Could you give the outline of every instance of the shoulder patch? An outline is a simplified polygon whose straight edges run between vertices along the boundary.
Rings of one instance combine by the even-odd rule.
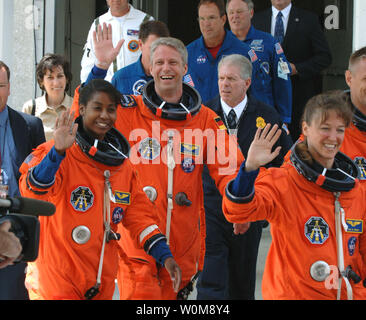
[[[137,103],[135,99],[132,95],[122,95],[121,100],[121,106],[124,108],[129,108],[136,107],[137,105]]]
[[[221,118],[222,117],[218,117],[214,119],[217,125],[220,130],[227,130],[227,129],[224,123]]]

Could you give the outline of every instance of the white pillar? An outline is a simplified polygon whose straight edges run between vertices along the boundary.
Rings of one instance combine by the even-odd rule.
[[[354,0],[354,11],[353,40],[353,51],[357,50],[365,46],[366,46],[366,31],[365,33],[366,27],[366,1],[364,0]]]

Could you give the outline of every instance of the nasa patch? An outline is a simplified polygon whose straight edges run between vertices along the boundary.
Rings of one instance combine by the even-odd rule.
[[[139,49],[139,44],[137,40],[132,40],[128,43],[128,47],[129,51],[133,52],[137,52]]]
[[[249,56],[252,63],[253,63],[258,60],[258,58],[254,50],[251,49],[248,53]]]
[[[350,256],[354,256],[353,255],[355,251],[357,239],[356,237],[351,237],[348,241],[348,251]]]
[[[161,148],[161,146],[157,139],[151,138],[150,137],[141,141],[140,145],[139,146],[139,152],[142,158],[148,160],[153,160],[157,158],[160,154]]]
[[[193,172],[195,168],[195,164],[194,159],[190,158],[184,158],[181,165],[182,169],[185,173],[191,173]]]
[[[255,39],[257,40],[253,40],[250,45],[251,49],[252,49],[258,52],[264,52],[264,48],[263,39]]]
[[[206,63],[207,59],[207,57],[203,55],[202,55],[198,57],[196,61],[197,61],[197,64],[202,64]]]
[[[358,166],[360,174],[359,180],[366,180],[366,162],[365,158],[361,157],[357,157],[354,159],[354,163]]]
[[[122,221],[122,220],[124,216],[124,211],[121,207],[117,207],[113,210],[112,217],[112,222],[115,224],[117,224]]]
[[[81,212],[85,212],[90,209],[93,205],[94,200],[94,196],[92,192],[88,187],[80,186],[78,188],[73,191],[72,190],[70,201],[71,204],[75,210]]]
[[[310,241],[311,244],[320,244],[320,245],[324,244],[329,237],[329,227],[325,220],[323,218],[319,217],[312,217],[306,222],[304,230],[306,238]]]

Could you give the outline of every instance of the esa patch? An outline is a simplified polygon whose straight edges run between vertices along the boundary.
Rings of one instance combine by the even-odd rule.
[[[357,157],[354,159],[354,163],[358,166],[360,174],[359,180],[366,180],[366,162],[365,158],[361,157]]]
[[[355,233],[362,234],[363,232],[363,220],[353,219],[346,219],[346,223],[348,228],[347,229],[347,233]]]
[[[157,139],[151,138],[150,137],[141,141],[139,147],[139,152],[142,158],[148,160],[153,160],[157,158],[160,154],[161,148],[161,146]]]
[[[192,173],[194,171],[195,167],[195,162],[193,158],[184,158],[181,165],[182,169],[185,173]]]
[[[128,43],[128,47],[129,51],[133,52],[137,52],[139,49],[139,44],[137,40],[132,40]]]
[[[112,217],[112,222],[115,224],[117,224],[122,221],[124,215],[124,211],[121,207],[117,207],[113,210]]]
[[[129,95],[122,95],[121,100],[121,106],[125,108],[129,108],[136,107],[137,105],[137,103],[133,96]]]
[[[181,143],[180,153],[184,155],[199,156],[200,154],[200,146],[196,145],[189,144],[185,143]]]
[[[130,205],[131,198],[131,194],[126,192],[115,191],[114,195],[116,203],[120,204],[129,205]]]
[[[355,251],[357,239],[356,237],[351,237],[348,241],[348,251],[350,256],[354,256],[353,255]]]
[[[220,130],[227,130],[227,129],[225,125],[221,118],[222,117],[218,117],[214,119],[216,120],[215,121],[217,125]]]
[[[304,230],[306,238],[310,241],[311,244],[319,244],[321,245],[325,243],[325,242],[329,237],[329,227],[328,225],[323,218],[319,217],[312,217],[306,222]]]
[[[70,203],[76,211],[83,212],[85,212],[93,206],[94,198],[94,196],[91,190],[87,187],[80,186],[71,193]]]

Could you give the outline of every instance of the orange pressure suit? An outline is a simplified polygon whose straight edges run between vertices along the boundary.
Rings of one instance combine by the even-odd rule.
[[[351,266],[353,271],[360,276],[362,280],[366,278],[366,253],[365,222],[366,216],[365,199],[366,193],[359,183],[350,191],[340,193],[338,211],[334,194],[320,187],[322,177],[315,183],[310,181],[297,171],[293,162],[288,161],[280,168],[273,168],[261,171],[256,179],[254,191],[248,197],[234,199],[230,194],[230,182],[223,201],[223,211],[228,221],[235,223],[240,223],[259,220],[268,220],[271,224],[272,243],[267,258],[262,285],[263,299],[280,300],[310,299],[314,300],[333,299],[337,298],[338,270],[337,255],[345,267]],[[323,265],[323,261],[330,266],[331,274],[324,280],[314,279],[311,274],[311,267]],[[350,279],[354,299],[366,299],[366,290],[360,281],[357,285]],[[344,260],[337,253],[336,228],[336,217],[340,220]],[[347,288],[343,279],[340,298],[345,299],[349,298]]]
[[[159,233],[158,229],[154,228],[155,222],[153,213],[155,209],[142,190],[135,170],[128,159],[124,160],[122,164],[112,166],[96,161],[93,157],[97,149],[83,147],[76,143],[66,151],[66,155],[56,173],[54,182],[48,186],[44,186],[32,183],[31,177],[33,168],[40,162],[53,146],[53,139],[37,148],[23,165],[20,170],[22,174],[20,181],[20,187],[22,195],[52,202],[56,207],[56,213],[51,217],[40,217],[40,239],[39,254],[36,261],[28,264],[26,283],[31,299],[83,299],[86,292],[99,282],[99,294],[96,294],[95,299],[112,299],[115,288],[115,279],[117,275],[119,247],[117,241],[109,239],[110,234],[105,232],[109,226],[115,236],[121,220],[128,233],[122,234],[122,238],[128,235],[137,246],[141,247],[153,236]],[[106,159],[108,153],[101,153],[98,158]],[[107,240],[103,246],[104,238]]]
[[[205,230],[205,221],[203,203],[202,172],[205,163],[219,190],[223,192],[226,185],[235,175],[243,160],[243,156],[237,146],[237,142],[228,135],[220,118],[211,110],[201,105],[198,93],[188,85],[183,84],[184,93],[194,105],[184,102],[191,113],[186,114],[183,109],[169,113],[169,104],[162,110],[153,106],[153,98],[154,82],[146,84],[143,96],[124,96],[120,107],[115,125],[128,139],[131,145],[130,160],[136,167],[144,188],[158,209],[158,227],[169,239],[169,245],[174,258],[182,270],[182,279],[181,288],[185,287],[191,279],[203,266]],[[155,261],[142,250],[135,247],[131,237],[123,237],[120,243],[133,265],[134,278],[128,272],[128,265],[121,259],[118,280],[121,299],[125,299],[127,294],[136,283],[136,289],[132,299],[176,299],[177,294],[173,292],[170,278],[167,272],[156,265]],[[172,194],[168,195],[168,177],[167,154],[169,150],[169,132],[172,132],[174,161]],[[169,200],[172,207],[171,214],[171,224],[167,231],[167,207]],[[78,89],[73,100],[77,101]],[[79,109],[74,105],[73,110]]]

